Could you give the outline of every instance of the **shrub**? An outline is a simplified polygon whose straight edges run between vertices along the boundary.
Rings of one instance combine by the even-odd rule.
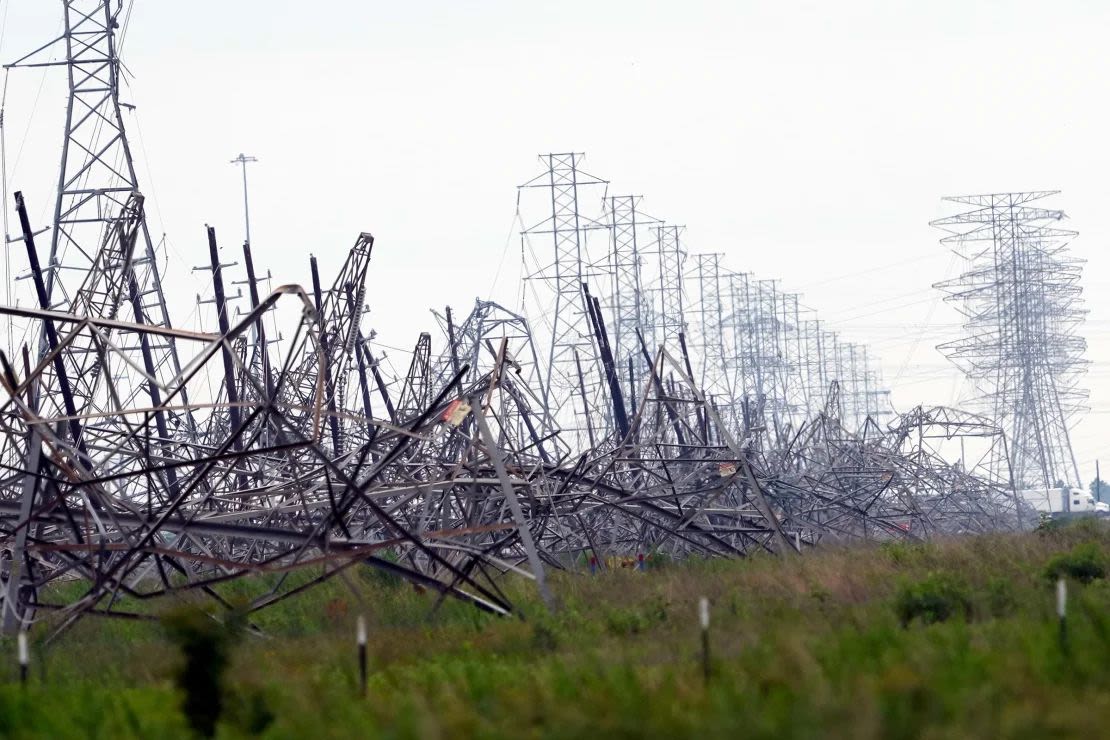
[[[372,560],[368,560],[365,567],[360,567],[357,572],[361,580],[368,585],[392,588],[398,588],[405,582],[401,577],[387,568],[387,564],[400,562],[397,554],[391,550],[385,550],[377,554],[377,560],[384,561],[385,567],[381,565],[375,565]]]
[[[1011,614],[1017,606],[1017,601],[1012,581],[1005,578],[994,578],[987,584],[987,598],[990,614],[995,617],[1002,617]]]
[[[615,607],[607,611],[605,615],[605,624],[609,633],[615,636],[625,636],[643,633],[655,625],[665,623],[669,616],[668,611],[669,603],[658,595],[641,604],[639,608],[629,608]]]
[[[650,625],[650,620],[639,611],[634,609],[614,608],[606,613],[605,617],[607,630],[615,636],[625,636],[638,634],[646,630]]]
[[[906,584],[900,588],[895,601],[895,609],[903,628],[916,619],[926,624],[946,621],[954,616],[961,616],[967,619],[971,614],[971,602],[966,585],[959,578],[943,572],[934,572],[919,582]]]
[[[226,622],[221,623],[204,611],[194,608],[184,608],[168,615],[162,620],[170,638],[181,649],[183,661],[175,677],[178,688],[183,694],[182,709],[191,728],[202,737],[213,737],[223,708],[224,680],[232,639],[240,630],[242,619],[238,614],[229,614]]]
[[[560,643],[559,634],[553,625],[543,621],[536,621],[532,625],[531,645],[538,652],[551,652],[557,649]]]
[[[880,549],[892,562],[898,565],[907,565],[921,560],[929,553],[929,549],[925,543],[902,541],[889,541],[881,544]]]
[[[1042,537],[1058,535],[1065,525],[1064,520],[1054,518],[1048,513],[1040,512],[1038,523],[1033,531]]]
[[[276,717],[264,695],[259,689],[234,691],[232,704],[228,713],[228,721],[247,735],[252,736],[259,735],[272,725]]]
[[[676,561],[668,555],[656,552],[652,552],[647,555],[645,561],[645,567],[650,570],[656,570],[674,565]]]
[[[1070,578],[1083,583],[1089,583],[1094,580],[1105,578],[1106,574],[1106,558],[1099,548],[1095,543],[1089,542],[1075,546],[1070,552],[1057,554],[1049,560],[1044,570],[1045,577],[1053,581],[1063,577]]]

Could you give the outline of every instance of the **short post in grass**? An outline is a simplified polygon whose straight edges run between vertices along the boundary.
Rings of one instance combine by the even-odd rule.
[[[596,555],[591,555],[589,559],[589,567],[591,575],[596,575],[598,568],[598,559]]]
[[[1056,608],[1059,624],[1059,638],[1062,651],[1067,652],[1068,648],[1067,635],[1066,615],[1067,599],[1067,585],[1064,578],[1059,578],[1056,585]]]
[[[358,650],[359,676],[360,695],[364,697],[367,691],[367,633],[366,624],[364,616],[359,615],[357,619],[356,635]]]
[[[17,647],[20,681],[21,685],[26,685],[28,676],[29,664],[29,653],[27,635],[26,631],[20,630],[17,636]]]
[[[642,572],[646,570],[645,557],[643,553],[638,553],[638,557],[637,566],[638,570]]]
[[[708,685],[710,678],[710,656],[709,633],[709,600],[705,597],[701,597],[699,601],[699,618],[701,635],[702,663],[704,682]]]

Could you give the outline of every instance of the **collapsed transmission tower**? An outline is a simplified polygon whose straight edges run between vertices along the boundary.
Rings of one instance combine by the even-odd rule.
[[[1083,261],[1069,255],[1068,244],[1077,233],[1057,227],[1065,212],[1029,205],[1059,191],[1038,191],[952,197],[945,199],[974,209],[931,222],[951,234],[941,240],[966,262],[965,272],[956,278],[936,284],[965,317],[966,337],[938,347],[975,383],[983,404],[1008,437],[1009,454],[997,459],[993,474],[1019,488],[1052,487],[1060,482],[1079,485],[1079,473],[1069,437],[1069,427],[1085,409],[1086,392],[1077,385],[1086,368],[1086,341],[1077,333],[1084,316],[1080,282]]]
[[[369,349],[375,333],[363,331],[373,235],[360,232],[330,285],[311,256],[308,289],[289,282],[262,296],[248,240],[242,255],[251,309],[232,318],[229,276],[213,227],[206,227],[215,332],[170,326],[119,111],[116,33],[120,1],[62,0],[70,98],[51,257],[42,264],[22,191],[14,199],[37,304],[0,307],[0,320],[26,320],[32,328],[21,344],[0,351],[0,633],[46,625],[56,637],[87,614],[138,620],[153,617],[152,601],[190,591],[218,611],[233,608],[225,591],[236,580],[263,573],[263,590],[239,609],[254,613],[359,566],[374,567],[499,615],[513,608],[497,581],[513,572],[531,579],[550,605],[545,569],[583,570],[589,557],[602,568],[613,559],[782,553],[844,539],[900,539],[1023,527],[1031,512],[1004,484],[981,478],[963,453],[964,437],[994,451],[1002,435],[994,423],[953,410],[920,408],[880,430],[870,408],[872,382],[866,354],[804,317],[798,297],[767,281],[722,269],[717,255],[695,255],[696,271],[685,270],[680,230],[643,217],[632,198],[608,199],[608,218],[593,219],[580,212],[580,188],[605,182],[582,173],[578,154],[546,155],[546,171],[529,185],[545,190],[544,216],[524,237],[544,234],[544,258],[532,275],[555,296],[532,318],[482,298],[460,323],[449,309],[438,320],[446,340],[435,355],[431,333],[420,333],[405,376],[393,378]],[[591,262],[585,236],[606,228],[612,238],[612,258]],[[655,230],[655,273],[641,275],[641,229]],[[959,437],[961,464],[948,464],[938,446]],[[619,315],[613,344],[603,304]],[[545,341],[532,339],[537,324],[551,332]]]

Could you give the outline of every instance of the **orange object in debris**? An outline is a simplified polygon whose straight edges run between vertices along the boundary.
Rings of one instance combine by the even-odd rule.
[[[471,406],[460,399],[454,399],[445,410],[442,416],[442,420],[452,426],[457,427],[462,423],[466,416],[471,410]]]

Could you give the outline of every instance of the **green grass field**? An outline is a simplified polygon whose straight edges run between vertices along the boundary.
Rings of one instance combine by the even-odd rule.
[[[681,563],[642,572],[622,568],[595,576],[556,574],[550,578],[560,606],[549,616],[526,582],[509,583],[521,618],[494,618],[454,602],[431,614],[434,596],[367,571],[305,593],[256,616],[265,637],[240,634],[231,649],[218,737],[841,737],[845,738],[912,737],[1110,737],[1110,583],[1098,574],[1110,559],[1110,528],[1089,521],[1025,535],[958,539],[926,545],[859,546],[791,556]],[[163,624],[89,619],[46,649],[32,642],[34,663],[27,687],[18,685],[13,640],[1,643],[7,681],[0,689],[0,737],[190,737],[175,676],[182,657]],[[370,626],[368,697],[359,697],[353,624],[363,612]],[[1067,647],[1060,643],[1051,570],[1071,573]],[[703,594],[711,600],[711,679],[703,679],[696,603]]]

